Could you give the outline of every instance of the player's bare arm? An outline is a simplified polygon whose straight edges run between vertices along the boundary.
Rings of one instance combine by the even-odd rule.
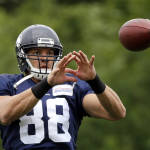
[[[17,119],[21,116],[25,114],[31,110],[36,104],[38,101],[38,100],[33,94],[31,90],[32,89],[29,89],[17,95],[11,96],[0,96],[0,123],[4,125],[8,125],[9,124],[13,121]]]
[[[118,120],[124,118],[126,114],[126,110],[119,97],[118,96],[110,87],[106,86],[106,87],[103,93],[99,94],[89,94],[85,96],[83,102],[83,106],[86,111],[89,115],[97,118],[101,118],[109,120]]]
[[[95,117],[102,118],[110,120],[117,120],[125,117],[126,111],[126,110],[119,97],[110,87],[106,86],[105,90],[102,93],[98,94],[89,94],[85,96],[83,102],[83,106],[87,113],[92,116]],[[76,56],[75,59],[78,65],[78,67],[76,71],[70,69],[70,73],[72,73],[81,79],[84,80],[89,81],[87,80],[92,80],[95,78],[96,74],[96,72],[94,66],[94,62],[95,56],[92,56],[90,60],[90,62],[87,57],[82,51],[76,52],[75,51],[72,53]]]
[[[27,113],[36,105],[39,100],[38,98],[37,100],[30,87],[30,89],[27,90],[17,95],[11,96],[0,96],[0,122],[5,125],[9,124],[13,121],[17,119]],[[76,81],[76,78],[66,76],[65,73],[65,68],[70,61],[72,61],[74,58],[70,52],[69,54],[63,57],[61,61],[59,61],[59,62],[49,75],[47,79],[49,84],[52,86],[63,83],[66,81]]]

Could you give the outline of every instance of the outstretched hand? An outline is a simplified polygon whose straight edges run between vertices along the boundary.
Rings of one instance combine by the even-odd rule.
[[[67,65],[73,60],[75,60],[75,56],[73,55],[71,54],[73,53],[69,53],[69,54],[65,56],[58,62],[56,66],[48,76],[48,83],[52,86],[59,84],[61,84],[67,81],[69,81],[76,82],[77,80],[75,77],[71,77],[66,75],[67,71],[65,70]]]
[[[66,68],[66,72],[72,73],[73,74],[79,78],[86,81],[89,80],[91,80],[95,78],[96,74],[95,68],[94,66],[94,62],[95,56],[92,56],[90,60],[89,61],[86,54],[85,54],[80,50],[79,52],[73,51],[73,55],[75,55],[75,56],[74,60],[76,61],[78,68],[77,66],[77,70],[69,69],[71,68]]]
[[[48,76],[48,83],[52,86],[59,84],[61,84],[68,81],[75,82],[78,80],[75,77],[67,76],[66,73],[70,73],[74,75],[82,80],[86,80],[85,81],[94,79],[96,75],[95,67],[94,66],[94,62],[95,56],[92,56],[90,60],[89,61],[86,54],[85,54],[80,50],[79,52],[73,51],[73,53],[70,53],[62,58],[58,63],[56,66]],[[74,60],[76,62],[77,66],[77,70],[74,70],[70,68],[67,68],[67,65]]]

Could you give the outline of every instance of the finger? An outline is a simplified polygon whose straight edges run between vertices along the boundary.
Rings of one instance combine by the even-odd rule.
[[[82,64],[81,63],[81,60],[76,56],[75,55],[75,60],[78,65]]]
[[[68,61],[67,59],[65,63],[63,66],[64,67],[66,67],[73,59],[74,61],[76,56],[74,55],[72,55],[69,59],[68,57]]]
[[[84,61],[84,62],[88,62],[89,61],[87,55],[86,55],[80,50],[79,52],[81,56]]]
[[[93,55],[90,60],[90,65],[92,66],[94,64],[95,56]]]
[[[67,54],[65,59],[63,63],[63,65],[64,67],[66,63],[66,65],[75,58],[74,57],[72,54],[73,53],[68,53],[70,54]]]
[[[53,70],[52,73],[54,76],[61,70],[58,68],[57,68]]]
[[[68,54],[61,59],[58,64],[58,67],[61,67],[65,64],[69,57],[70,58],[72,55],[72,53],[70,53]]]
[[[77,82],[77,79],[75,77],[67,76],[66,79],[66,81],[75,82]]]
[[[69,73],[75,75],[76,77],[76,70],[74,70],[70,68],[65,68],[65,73]]]
[[[64,56],[57,64],[58,67],[61,67],[64,62],[65,62],[66,58],[66,56]]]
[[[84,62],[84,60],[80,54],[81,53],[79,53],[75,51],[73,51],[73,54],[77,56],[81,61],[82,62]]]

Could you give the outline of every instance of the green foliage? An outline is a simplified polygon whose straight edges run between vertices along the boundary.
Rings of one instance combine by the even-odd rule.
[[[121,25],[126,21],[135,18],[150,18],[149,11],[150,1],[148,0],[141,1],[141,0],[130,0],[122,1],[124,0],[100,1],[70,1],[66,2],[57,0],[35,0],[37,1],[29,0],[20,2],[16,0],[19,7],[12,7],[10,12],[4,5],[0,5],[0,53],[1,57],[0,66],[0,73],[19,73],[15,56],[15,42],[18,35],[24,28],[32,24],[45,24],[51,26],[58,34],[64,47],[64,55],[73,50],[82,50],[87,54],[89,58],[94,54],[96,56],[95,65],[98,74],[100,75],[104,82],[114,89],[119,95],[127,109],[127,114],[126,118],[120,121],[114,122],[89,118],[84,119],[80,129],[77,145],[77,149],[80,150],[84,149],[89,150],[150,150],[150,132],[148,128],[150,121],[149,109],[150,105],[149,95],[150,87],[150,80],[149,76],[150,72],[149,65],[150,67],[150,49],[142,52],[130,52],[124,49],[118,40],[118,31]],[[4,2],[8,4],[9,1],[2,1]],[[73,63],[71,66],[76,67]]]

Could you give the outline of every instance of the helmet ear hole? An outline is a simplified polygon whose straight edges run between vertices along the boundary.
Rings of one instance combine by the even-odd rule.
[[[62,56],[62,51],[58,49],[54,49],[54,55],[58,57]]]
[[[26,73],[30,73],[34,71],[35,74],[37,74],[36,76],[40,76],[39,74],[45,74],[43,73],[42,73],[38,70],[32,69],[32,67],[28,64],[27,59],[27,58],[25,55],[30,49],[35,48],[52,48],[54,51],[54,57],[55,57],[54,61],[58,61],[59,59],[62,55],[62,50],[63,48],[55,31],[49,27],[44,25],[36,24],[37,25],[32,25],[24,29],[19,35],[16,42],[16,51],[18,63],[19,68],[21,72]],[[21,55],[24,54],[24,56]],[[48,69],[49,68],[45,69],[48,70]]]
[[[25,50],[24,48],[24,53],[26,54],[32,49],[30,48],[26,48]]]

